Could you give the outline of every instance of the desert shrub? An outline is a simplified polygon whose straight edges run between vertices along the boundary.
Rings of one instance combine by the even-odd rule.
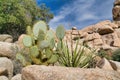
[[[120,49],[118,49],[112,53],[112,60],[119,61],[120,63]]]

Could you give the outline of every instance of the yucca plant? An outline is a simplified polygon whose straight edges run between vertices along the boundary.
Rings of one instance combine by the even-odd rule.
[[[71,49],[67,42],[65,43],[64,44],[63,39],[65,35],[65,31],[64,27],[60,26],[56,29],[56,34],[59,40],[58,44],[57,45],[57,49],[59,56],[59,60],[58,61],[62,66],[71,67],[79,67],[84,68],[92,66],[91,65],[92,60],[93,62],[94,57],[95,57],[93,53],[94,53],[94,51],[90,51],[89,49],[84,46],[80,46],[79,44],[79,40],[77,41],[76,46],[74,49],[73,45],[72,45],[71,45]],[[88,49],[90,52],[89,53],[85,51]],[[73,44],[72,42],[70,43]]]

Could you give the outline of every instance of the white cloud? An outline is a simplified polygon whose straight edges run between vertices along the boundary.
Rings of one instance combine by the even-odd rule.
[[[103,2],[99,5],[97,5],[94,3],[98,0],[74,0],[76,1],[72,1],[74,2],[63,6],[60,10],[57,11],[59,11],[50,22],[49,25],[51,26],[49,27],[56,28],[57,25],[61,24],[65,25],[68,30],[69,26],[68,28],[69,25],[72,26],[76,25],[77,27],[81,25],[82,27],[86,25],[88,23],[85,21],[89,20],[93,20],[93,23],[96,19],[98,22],[98,20],[110,18],[112,17],[111,11],[111,7],[109,7],[113,4],[110,4],[114,1],[112,0],[100,0]],[[100,9],[102,11],[99,11]],[[97,10],[98,8],[99,10]],[[85,23],[82,23],[83,22]]]

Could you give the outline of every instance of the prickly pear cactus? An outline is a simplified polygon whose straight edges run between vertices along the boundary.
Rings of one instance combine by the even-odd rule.
[[[27,33],[26,31],[27,35],[23,38],[23,43],[26,48],[29,48],[27,56],[28,54],[28,57],[26,58],[26,57],[19,53],[16,56],[17,59],[21,62],[22,62],[23,65],[26,66],[29,64],[27,63],[31,64],[35,64],[42,65],[40,64],[46,65],[53,64],[58,60],[57,53],[56,55],[53,49],[55,46],[55,35],[54,31],[50,30],[47,29],[47,26],[45,22],[41,21],[40,21],[33,25],[33,27],[32,29],[29,25],[27,28]],[[29,58],[29,62],[28,63],[27,59],[28,58]],[[63,34],[62,36],[59,37],[62,38],[63,38]]]
[[[39,30],[42,30],[45,34],[47,30],[47,26],[45,22],[44,21],[41,21],[37,22],[37,23],[33,25],[33,33],[36,38],[37,38],[39,34]]]

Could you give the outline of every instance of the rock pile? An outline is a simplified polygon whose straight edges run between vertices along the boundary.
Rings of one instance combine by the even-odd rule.
[[[66,41],[71,42],[71,38],[75,43],[75,39],[80,39],[80,44],[82,44],[86,43],[90,46],[89,47],[98,49],[102,49],[101,48],[105,50],[114,50],[120,48],[120,33],[119,35],[120,31],[120,28],[117,26],[119,25],[117,25],[112,22],[108,20],[104,20],[106,21],[102,21],[94,25],[89,26],[81,30],[70,30],[66,31],[66,35],[65,40],[68,40]],[[72,34],[72,39],[71,37]]]

